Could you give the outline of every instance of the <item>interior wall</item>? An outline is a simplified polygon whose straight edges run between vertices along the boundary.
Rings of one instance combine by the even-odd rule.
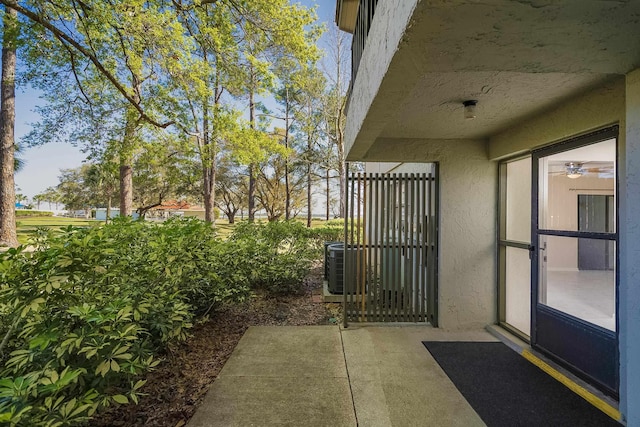
[[[419,165],[414,162],[435,162],[439,163],[440,197],[439,262],[438,304],[439,326],[445,329],[480,328],[496,322],[497,305],[496,280],[496,266],[497,164],[488,160],[485,141],[470,140],[378,139],[364,157],[362,161],[413,162],[395,167],[393,173],[426,172],[427,165]]]
[[[575,179],[570,179],[562,175],[556,175],[550,177],[548,198],[549,196],[547,216],[553,218],[553,228],[561,230],[578,230],[578,195],[585,194],[613,195],[614,178],[607,179],[585,176]],[[554,244],[548,247],[548,269],[558,271],[578,271],[578,239],[557,239]]]

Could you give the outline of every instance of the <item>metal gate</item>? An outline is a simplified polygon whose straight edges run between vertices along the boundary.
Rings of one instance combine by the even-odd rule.
[[[433,172],[422,174],[375,174],[359,173],[349,175],[347,182],[347,194],[345,206],[344,292],[344,327],[350,322],[428,322],[437,327],[437,266],[438,204],[437,165],[433,165]]]

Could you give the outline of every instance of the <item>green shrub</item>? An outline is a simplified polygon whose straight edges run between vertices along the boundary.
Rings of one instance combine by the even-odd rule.
[[[329,242],[344,241],[344,230],[343,225],[337,226],[329,225],[322,227],[320,227],[309,230],[310,237],[314,240],[316,247],[320,254],[323,247],[324,242]]]
[[[340,239],[343,228],[336,226],[308,229],[296,221],[261,224],[240,223],[227,241],[220,240],[210,225],[196,219],[172,219],[160,224],[118,218],[102,227],[79,228],[70,226],[57,231],[38,229],[31,242],[37,250],[28,254],[22,248],[11,249],[0,256],[0,424],[56,426],[86,423],[101,407],[137,401],[144,383],[143,374],[157,365],[159,355],[172,344],[184,340],[196,316],[205,315],[222,303],[241,301],[249,295],[250,288],[263,289],[273,294],[297,292],[313,261],[320,256],[323,241]]]
[[[204,314],[223,301],[239,301],[247,296],[249,281],[236,270],[233,275],[228,248],[218,239],[209,225],[194,219],[175,219],[160,225],[118,218],[107,226],[84,229],[69,226],[58,233],[42,233],[37,236],[38,249],[30,255],[21,249],[12,249],[0,255],[0,359],[4,368],[0,378],[0,423],[27,425],[68,425],[84,423],[101,407],[137,401],[143,382],[141,375],[158,363],[157,355],[174,342],[184,340],[196,314]]]
[[[332,219],[325,222],[326,226],[331,227],[344,227],[344,222],[345,222],[344,218],[334,218],[336,219]]]
[[[252,287],[263,289],[273,294],[281,294],[294,293],[301,290],[302,280],[308,272],[314,260],[318,259],[321,254],[322,243],[329,234],[317,229],[309,229],[296,220],[264,223],[239,223],[228,238],[234,253],[240,260],[237,266],[240,270],[246,272]]]
[[[53,212],[49,211],[30,210],[28,209],[17,209],[15,210],[16,216],[17,218],[24,217],[48,217],[53,216]]]

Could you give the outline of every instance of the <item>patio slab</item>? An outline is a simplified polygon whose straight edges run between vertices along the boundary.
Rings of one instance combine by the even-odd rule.
[[[357,419],[359,426],[485,426],[483,422],[420,342],[428,340],[457,341],[495,341],[494,337],[484,331],[449,332],[427,326],[368,326],[353,325],[341,331]]]
[[[346,329],[330,326],[288,327],[252,327],[248,329],[212,386],[204,401],[188,425],[192,427],[244,426],[483,426],[483,422],[458,391],[421,343],[426,340],[496,341],[487,331],[448,332],[426,326],[407,326],[354,325]]]
[[[312,326],[308,327],[252,327],[248,329],[212,386],[204,401],[188,425],[192,427],[244,426],[355,426],[356,424],[339,328],[335,326]]]

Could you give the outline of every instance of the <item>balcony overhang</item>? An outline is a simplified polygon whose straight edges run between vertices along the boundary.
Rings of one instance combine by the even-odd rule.
[[[351,33],[353,33],[356,26],[357,16],[360,0],[337,0],[336,9],[336,23],[341,30]]]
[[[525,120],[629,72],[640,64],[640,1],[556,0],[479,1],[473,0],[453,0],[445,2],[430,0],[407,0],[399,3],[391,0],[379,0],[349,102],[345,140],[348,160],[362,160],[376,141],[397,138],[412,138],[446,140],[485,140]],[[477,118],[465,121],[462,102],[469,99],[478,100]]]

